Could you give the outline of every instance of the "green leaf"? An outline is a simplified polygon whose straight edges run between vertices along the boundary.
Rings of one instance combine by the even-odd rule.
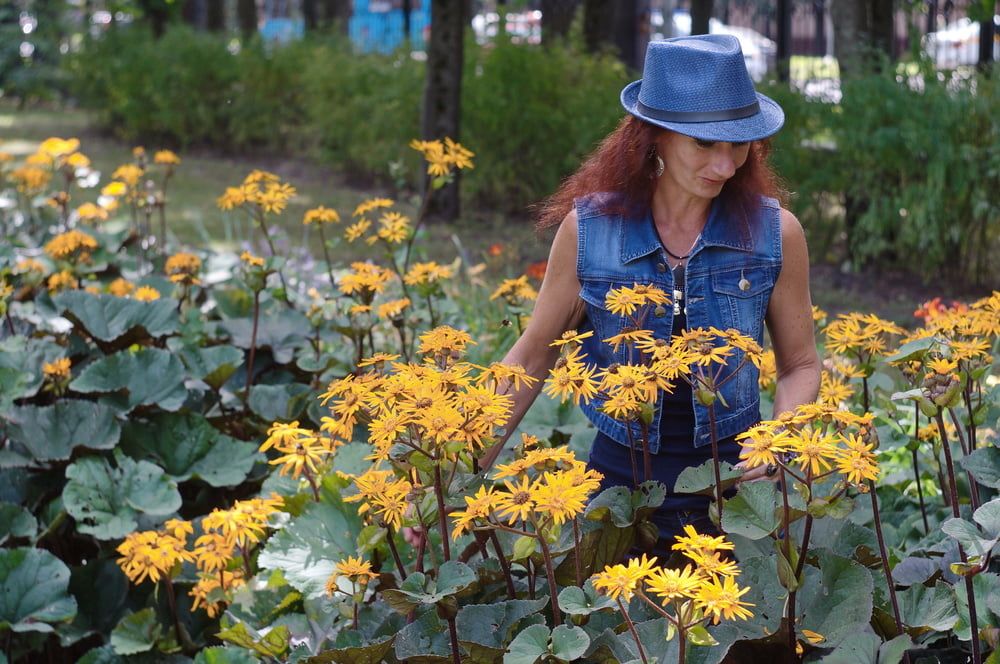
[[[899,363],[922,357],[928,349],[941,341],[935,337],[926,337],[908,342],[900,346],[896,353],[886,358],[885,361],[889,363]]]
[[[797,595],[801,600],[798,625],[799,629],[807,629],[825,636],[827,640],[825,645],[832,648],[861,631],[871,618],[873,607],[873,582],[869,570],[852,560],[823,551],[819,555],[820,570],[808,565],[805,569],[804,578]]]
[[[553,656],[565,662],[570,662],[583,656],[590,644],[590,638],[584,630],[575,626],[561,625],[554,628],[551,635],[551,651]]]
[[[396,657],[401,661],[414,664],[451,661],[452,657],[451,643],[446,622],[439,618],[435,609],[427,611],[412,623],[405,626],[399,633],[396,639],[394,648]]]
[[[561,609],[569,615],[589,615],[595,612],[607,609],[613,609],[617,606],[613,599],[596,591],[593,586],[592,582],[589,578],[584,584],[583,588],[576,586],[570,586],[563,589],[558,596],[558,602]]]
[[[116,654],[123,655],[132,655],[152,650],[162,635],[162,628],[158,621],[153,608],[147,608],[126,616],[121,620],[111,633],[110,642]]]
[[[898,664],[902,661],[907,650],[915,645],[908,634],[901,634],[887,642],[882,643],[879,649],[878,664]]]
[[[276,363],[287,364],[292,361],[295,350],[308,342],[305,334],[310,328],[308,319],[299,312],[282,309],[280,313],[259,317],[256,343],[257,349],[269,347]],[[253,326],[252,318],[225,319],[221,325],[231,335],[231,342],[234,346],[249,350]]]
[[[305,660],[306,664],[379,664],[384,661],[387,654],[392,648],[395,641],[395,636],[389,636],[367,644],[326,650],[317,655]]]
[[[198,478],[215,487],[234,486],[243,482],[256,460],[260,458],[255,444],[240,441],[218,431],[201,415],[194,413],[182,414],[156,414],[148,420],[132,420],[125,426],[122,437],[122,448],[131,456],[138,458],[150,457],[178,482]]]
[[[973,476],[978,483],[991,488],[1000,488],[1000,448],[993,446],[976,449],[959,461],[960,465]]]
[[[8,629],[14,632],[53,632],[53,624],[70,621],[78,611],[75,599],[67,594],[70,572],[66,565],[52,554],[45,550],[28,548],[11,549],[0,549],[0,631]]]
[[[12,538],[33,538],[37,531],[37,520],[28,510],[21,506],[9,503],[0,503],[0,545]]]
[[[102,458],[93,456],[81,458],[66,468],[67,481],[62,494],[66,510],[77,522],[78,531],[105,540],[121,538],[136,529],[138,513],[143,512],[153,516],[166,516],[181,508],[181,498],[174,481],[168,478],[160,467],[146,461],[135,462],[116,449],[115,454],[117,469]]]
[[[882,641],[877,635],[869,631],[855,635],[855,637],[848,640],[837,647],[829,654],[817,660],[821,664],[880,664],[879,657],[879,651]]]
[[[774,483],[766,481],[741,483],[738,492],[733,498],[724,502],[722,524],[724,532],[738,534],[751,539],[760,539],[769,535],[776,530],[780,523],[777,511],[778,490]]]
[[[177,411],[183,404],[188,393],[184,387],[184,367],[176,355],[161,349],[144,347],[135,352],[125,350],[103,358],[87,366],[70,385],[71,389],[84,393],[112,393],[124,390],[127,395],[127,405],[128,411],[139,405],[155,405],[166,411]]]
[[[717,642],[703,625],[696,625],[689,630],[688,634],[688,638],[691,644],[703,647],[717,645]]]
[[[287,625],[280,625],[269,630],[263,635],[251,629],[246,623],[240,622],[218,633],[218,638],[238,646],[252,650],[266,657],[280,658],[288,649],[289,645],[290,632]]]
[[[457,629],[460,640],[464,645],[473,644],[501,651],[505,649],[513,629],[522,619],[543,609],[548,601],[545,597],[534,600],[509,600],[492,604],[482,604],[463,606],[457,616]]]
[[[63,316],[96,340],[108,343],[118,341],[117,346],[121,348],[148,337],[161,337],[178,331],[179,322],[174,301],[166,299],[147,302],[105,294],[93,294],[80,290],[61,292],[53,298],[54,305],[62,311]]]
[[[512,552],[511,559],[513,561],[525,560],[535,553],[537,549],[538,541],[536,537],[530,536],[519,536],[515,541]]]
[[[257,664],[261,661],[250,650],[238,647],[226,646],[215,646],[200,650],[195,657],[194,664]]]
[[[995,625],[988,612],[984,611],[985,607],[989,606],[991,598],[1000,595],[1000,575],[988,572],[979,574],[973,577],[973,592],[977,609],[978,626],[980,630],[988,625]],[[952,588],[955,594],[957,611],[960,618],[953,628],[955,636],[964,641],[971,641],[971,634],[968,605],[968,596],[964,582],[960,582]]]
[[[258,565],[264,570],[281,570],[289,584],[308,598],[325,596],[325,582],[333,571],[335,563],[347,556],[356,554],[356,540],[361,527],[356,515],[348,516],[342,504],[336,505],[325,502],[311,504],[287,526],[271,537],[258,557]]]
[[[277,420],[288,421],[297,419],[306,406],[312,394],[309,386],[299,383],[287,383],[276,385],[255,385],[251,387],[248,405],[253,412],[267,422],[272,422]]]
[[[917,629],[918,633],[929,630],[937,632],[948,632],[954,627],[959,618],[952,588],[945,582],[940,580],[931,588],[918,584],[913,585],[897,595],[902,620],[908,627]]]
[[[1,374],[0,385],[4,387],[0,392],[0,407],[8,399],[34,396],[43,384],[43,365],[66,355],[66,349],[47,338],[29,338],[22,336],[13,336],[0,341],[0,369],[6,370]],[[7,393],[8,381],[15,392]]]
[[[503,664],[533,664],[541,657],[549,653],[549,630],[543,623],[530,626],[518,633],[510,644],[508,650],[503,659]]]
[[[994,498],[994,499],[980,506],[973,514],[973,520],[981,526],[986,533],[992,536],[1000,535],[1000,498]]]
[[[37,391],[37,387],[32,391],[29,387],[33,379],[32,374],[10,367],[0,366],[0,413],[8,410],[17,399],[31,396]]]
[[[967,555],[971,558],[975,557],[980,560],[989,554],[998,541],[998,537],[985,537],[976,525],[962,519],[953,517],[945,521],[941,526],[941,530],[959,542],[964,549]]]
[[[112,449],[118,444],[121,428],[112,409],[102,404],[80,400],[61,400],[50,406],[28,406],[16,407],[9,412],[10,438],[25,448],[33,461],[53,461],[69,459],[74,448],[79,446],[97,450]]]
[[[941,570],[938,562],[927,558],[912,556],[904,559],[892,568],[892,574],[895,584],[904,587],[924,583]]]
[[[674,493],[690,493],[713,496],[715,492],[715,477],[713,461],[710,460],[697,467],[688,467],[681,471],[675,484]],[[723,491],[734,485],[742,472],[727,462],[722,461],[720,465],[720,475]]]
[[[244,352],[230,345],[221,345],[205,348],[199,348],[187,346],[183,347],[180,352],[180,357],[190,375],[202,380],[214,389],[218,390],[232,375],[243,362]]]
[[[622,486],[611,487],[603,491],[589,502],[585,515],[590,520],[604,520],[610,517],[610,521],[619,528],[625,528],[633,524],[640,518],[661,506],[666,496],[666,488],[662,483],[654,481],[642,482],[633,492]]]
[[[444,563],[439,567],[436,583],[436,594],[443,596],[458,594],[473,585],[477,580],[476,574],[467,564],[457,561],[449,561]]]

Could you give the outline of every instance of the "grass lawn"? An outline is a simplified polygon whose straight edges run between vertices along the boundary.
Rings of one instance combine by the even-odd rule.
[[[297,188],[298,193],[278,222],[287,233],[287,247],[306,247],[317,258],[323,254],[314,228],[301,225],[303,211],[321,204],[338,210],[345,221],[359,202],[374,196],[398,197],[392,187],[362,187],[332,169],[303,158],[269,155],[231,156],[200,150],[180,154],[182,163],[170,184],[168,206],[168,230],[180,243],[196,246],[235,247],[250,237],[247,222],[237,214],[220,211],[214,202],[227,186],[237,185],[251,169],[260,168],[274,172]],[[459,256],[472,263],[483,261],[488,247],[496,242],[503,246],[502,256],[488,260],[492,279],[520,275],[528,264],[546,257],[549,239],[537,237],[528,219],[515,220],[481,210],[467,212],[463,220],[453,225],[434,224],[427,227],[427,238],[418,244],[427,259],[449,262]],[[895,276],[844,273],[830,265],[817,265],[813,267],[812,290],[814,302],[832,314],[852,310],[870,311],[908,325],[913,323],[912,312],[921,301],[937,296],[960,299],[974,297],[947,289],[929,288],[905,275]],[[115,167],[131,159],[131,146],[96,130],[86,112],[75,110],[18,110],[0,103],[0,150],[20,156],[33,153],[39,142],[50,136],[79,137],[83,151],[102,174],[101,184],[106,183]],[[344,262],[377,255],[365,246],[340,242],[331,252],[335,261]],[[398,204],[403,213],[415,214],[415,202],[408,193]],[[96,188],[82,198],[77,192],[75,204],[97,197]],[[147,151],[159,148],[154,145],[146,145]]]

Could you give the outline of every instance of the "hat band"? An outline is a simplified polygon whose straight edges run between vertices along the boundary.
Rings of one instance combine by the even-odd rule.
[[[711,111],[669,111],[650,107],[637,100],[636,105],[638,111],[649,118],[669,122],[714,122],[740,119],[756,115],[760,110],[759,104],[756,100],[749,105],[740,108]]]

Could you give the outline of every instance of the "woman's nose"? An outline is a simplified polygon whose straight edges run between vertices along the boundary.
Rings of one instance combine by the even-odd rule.
[[[719,150],[713,157],[712,167],[715,174],[719,179],[726,179],[730,178],[735,174],[736,168],[735,161],[732,154],[732,150],[727,147]]]

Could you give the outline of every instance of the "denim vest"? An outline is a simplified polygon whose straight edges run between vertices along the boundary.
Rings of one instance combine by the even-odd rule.
[[[707,223],[690,253],[685,270],[685,297],[688,327],[734,328],[762,344],[765,312],[781,266],[780,206],[775,199],[761,197],[758,209],[730,215],[718,197],[713,201]],[[580,297],[586,305],[587,320],[581,330],[592,330],[596,333],[582,344],[588,361],[602,368],[628,361],[624,344],[616,352],[603,340],[622,332],[628,320],[605,310],[605,297],[609,289],[641,283],[656,285],[670,295],[673,290],[673,277],[650,211],[635,216],[604,212],[621,199],[615,194],[592,194],[576,200],[578,223],[578,251],[577,274],[581,287]],[[759,370],[749,361],[720,389],[727,406],[715,401],[716,434],[719,439],[742,432],[760,420]],[[629,445],[625,424],[600,411],[603,400],[595,399],[581,408],[598,429],[620,444]],[[668,305],[651,312],[644,325],[658,338],[670,339],[673,322],[673,307]],[[695,418],[694,447],[711,444],[708,410],[692,397]],[[650,451],[657,454],[660,444],[661,392],[649,430]],[[743,353],[737,350],[731,355],[720,381],[740,364]],[[631,422],[633,441],[642,440],[639,423]]]

